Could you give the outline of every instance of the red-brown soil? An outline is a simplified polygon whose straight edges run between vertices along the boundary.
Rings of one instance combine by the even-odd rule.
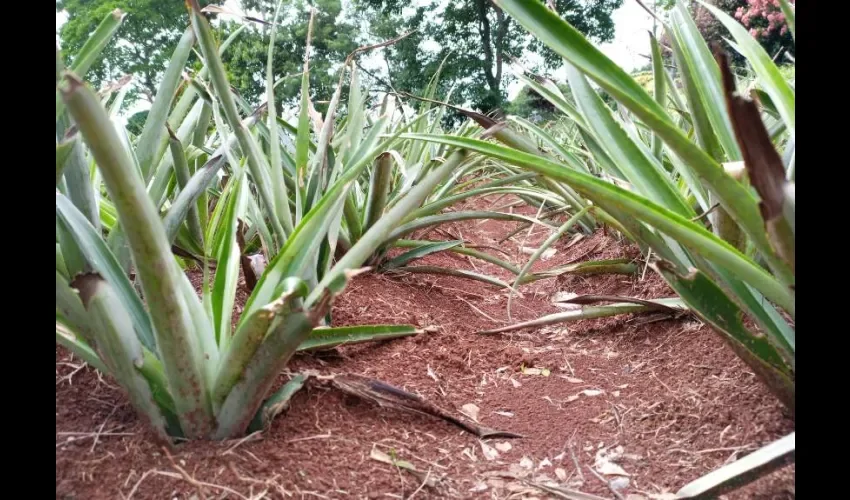
[[[184,443],[169,457],[152,440],[113,381],[98,374],[56,347],[56,497],[70,499],[165,498],[556,498],[528,484],[555,480],[561,486],[614,499],[615,495],[605,482],[619,477],[591,472],[598,453],[621,453],[616,462],[628,475],[628,486],[618,494],[630,500],[661,498],[697,477],[792,431],[795,426],[786,411],[716,334],[692,318],[667,319],[635,315],[552,326],[502,335],[480,335],[475,332],[506,325],[507,292],[486,284],[445,276],[416,274],[404,276],[368,274],[357,277],[333,308],[333,324],[410,323],[437,331],[383,343],[344,347],[329,353],[296,356],[289,369],[368,375],[421,395],[454,414],[470,403],[478,407],[481,425],[522,434],[523,438],[481,440],[457,427],[433,418],[383,408],[313,384],[294,396],[290,409],[276,420],[268,432],[245,441]],[[512,303],[512,321],[526,320],[561,310],[550,303],[555,292],[615,294],[652,298],[674,295],[660,279],[638,261],[638,275],[567,276],[526,285]],[[636,249],[600,231],[573,244],[565,237],[553,258],[535,264],[537,270],[571,261],[621,257],[640,258]],[[503,243],[497,242],[515,226],[499,222],[467,222],[442,229],[475,244],[498,246],[520,267],[529,256],[519,252],[526,231]],[[794,499],[793,464],[725,498]],[[418,263],[473,270],[508,279],[509,275],[493,265],[453,255],[435,254]],[[423,474],[419,476],[370,458],[373,448],[411,463]],[[549,233],[538,227],[524,245],[534,247]],[[430,238],[447,237],[432,231]]]

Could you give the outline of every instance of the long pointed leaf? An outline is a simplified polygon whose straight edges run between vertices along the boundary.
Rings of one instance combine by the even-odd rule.
[[[384,153],[376,159],[370,182],[369,192],[366,204],[365,219],[362,230],[366,231],[372,227],[382,215],[387,204],[392,181],[392,170],[393,160],[391,155]]]
[[[503,220],[528,222],[549,227],[552,225],[525,215],[491,211],[463,211],[461,212],[450,212],[429,216],[421,217],[399,226],[393,229],[391,233],[386,237],[386,242],[391,242],[408,234],[416,230],[440,224],[465,220],[487,219],[496,220]]]
[[[650,39],[653,73],[654,97],[661,108],[666,108],[667,94],[665,72],[660,46],[654,34],[650,32]],[[658,160],[662,160],[662,142],[656,133],[652,135],[652,151]]]
[[[255,182],[254,183],[267,210],[269,218],[278,241],[276,247],[286,240],[287,236],[280,220],[277,215],[276,207],[269,184],[270,168],[267,161],[255,139],[241,121],[234,97],[231,91],[224,67],[217,49],[213,35],[208,21],[203,15],[197,0],[187,0],[191,8],[192,23],[210,73],[212,83],[229,125],[238,139],[241,148],[248,161],[248,165]]]
[[[780,7],[785,17],[788,28],[791,33],[793,38],[796,40],[796,33],[795,10],[795,6],[791,4],[789,0],[779,0]]]
[[[270,332],[245,368],[241,377],[225,399],[218,414],[219,426],[214,435],[216,439],[233,438],[242,434],[249,425],[278,374],[301,343],[309,334],[327,310],[328,304],[320,304],[321,308],[309,313],[294,312],[286,316],[280,324]]]
[[[77,338],[72,331],[69,330],[67,326],[61,323],[57,319],[56,328],[56,337],[57,343],[63,346],[79,357],[90,366],[104,374],[110,374],[109,370],[94,350],[86,343]]]
[[[477,332],[483,334],[504,333],[523,329],[572,322],[582,320],[616,316],[624,314],[637,313],[657,312],[660,308],[643,304],[625,303],[618,303],[604,306],[587,306],[579,309],[547,315],[537,319],[494,329]],[[684,309],[679,299],[654,299],[658,305],[670,308],[679,308]]]
[[[157,350],[150,318],[127,276],[114,256],[89,222],[69,200],[60,194],[56,195],[56,209],[57,215],[65,226],[95,271],[105,278],[113,288],[114,292],[118,294],[126,310],[132,317],[139,339],[143,345],[153,351]]]
[[[233,186],[227,204],[219,236],[221,242],[216,249],[216,257],[217,265],[211,300],[213,314],[212,318],[218,344],[223,351],[229,344],[231,333],[231,322],[236,296],[239,275],[240,253],[237,243],[238,222],[244,215],[248,193],[248,187],[244,180],[244,170],[230,179]]]
[[[636,265],[628,259],[611,259],[609,260],[585,261],[567,264],[535,273],[525,275],[520,279],[518,277],[515,283],[524,284],[544,279],[554,278],[567,274],[583,275],[604,274],[634,274],[638,271]]]
[[[720,75],[720,71],[709,48],[683,3],[679,0],[671,15],[672,34],[676,37],[683,56],[681,59],[687,63],[685,67],[680,66],[681,71],[687,71],[692,78],[702,100],[713,130],[726,153],[728,161],[739,161],[742,157],[736,141],[729,116],[724,105],[725,100]]]
[[[284,283],[282,295],[276,300],[254,312],[240,325],[226,353],[221,359],[212,391],[213,406],[218,410],[238,382],[272,327],[274,321],[288,321],[287,315],[293,300],[306,295],[306,286],[304,282],[294,277]]]
[[[616,122],[602,100],[591,88],[583,76],[570,64],[566,63],[567,72],[576,101],[589,127],[629,182],[635,186],[640,193],[657,203],[683,216],[691,217],[695,215],[659,164],[645,155],[642,151],[627,135],[620,124]]]
[[[56,276],[56,308],[57,314],[61,314],[64,323],[78,333],[86,343],[93,346],[95,343],[95,337],[88,320],[85,309],[77,291],[71,287],[65,277],[57,271]]]
[[[716,498],[723,494],[737,489],[786,465],[789,460],[793,460],[795,455],[795,432],[794,432],[748,455],[718,469],[686,485],[676,493],[674,500],[686,500]]]
[[[269,131],[270,164],[272,185],[272,191],[275,198],[275,208],[287,234],[291,234],[293,230],[293,223],[289,205],[289,198],[284,180],[281,159],[281,153],[279,141],[276,101],[274,91],[273,61],[277,27],[280,13],[283,6],[283,0],[279,0],[275,11],[272,28],[271,26],[266,69],[266,85],[268,113],[268,119],[267,124]]]
[[[105,16],[94,32],[90,36],[75,57],[69,69],[81,77],[84,77],[90,67],[94,64],[113,37],[120,26],[126,14],[119,9],[115,9]],[[65,109],[65,105],[58,91],[56,97],[56,119],[59,119]],[[57,46],[57,82],[58,84],[60,71],[59,66],[61,63]]]
[[[795,93],[782,75],[770,56],[756,39],[752,37],[746,29],[736,20],[718,8],[700,1],[729,31],[735,39],[736,47],[752,66],[765,90],[771,97],[779,113],[792,135],[795,134]]]
[[[172,134],[169,141],[169,146],[171,150],[175,175],[181,191],[185,189],[190,181],[190,173],[184,150],[178,138]],[[196,205],[191,205],[188,210],[187,219],[189,229],[192,236],[199,245],[203,246],[203,231],[201,224],[200,217]]]
[[[452,241],[427,243],[402,254],[388,261],[381,266],[384,271],[403,266],[410,262],[424,257],[428,255],[450,249],[464,243],[460,240]]]
[[[297,374],[278,391],[267,399],[257,413],[249,426],[248,431],[250,433],[262,430],[268,429],[273,419],[288,406],[288,402],[295,393],[303,387],[308,377],[303,374]]]
[[[76,138],[72,137],[61,142],[57,142],[56,149],[56,184],[58,185],[61,178],[68,159],[76,142]]]
[[[478,140],[447,136],[436,136],[405,134],[405,137],[443,143],[470,149],[555,178],[569,184],[592,200],[610,203],[638,219],[668,234],[695,252],[737,274],[794,316],[795,300],[792,292],[768,273],[730,245],[699,225],[642,197],[589,175],[570,169],[544,158],[524,153],[502,146]]]
[[[793,273],[772,248],[766,236],[756,201],[749,191],[733,179],[708,155],[687,138],[675,125],[663,109],[629,75],[589,42],[573,27],[538,1],[496,0],[494,1],[540,40],[592,79],[645,123],[652,130],[701,177],[726,210],[748,235],[774,271],[786,285],[794,285]]]
[[[377,342],[420,334],[422,331],[411,325],[360,325],[356,326],[315,328],[308,338],[298,347],[298,351],[309,351],[329,349],[345,345],[351,345],[369,342]]]
[[[576,224],[583,215],[589,211],[591,207],[588,207],[578,212],[569,219],[559,228],[548,237],[532,255],[520,271],[516,278],[511,286],[507,308],[509,319],[511,316],[511,308],[512,300],[518,286],[522,281],[527,272],[531,269],[533,265],[543,254],[547,250],[565,234],[571,228]]]
[[[476,258],[495,265],[515,274],[519,274],[519,268],[512,264],[487,253],[481,252],[472,248],[468,248],[460,246],[453,246],[445,249],[449,251]],[[392,246],[403,248],[417,247],[435,244],[442,244],[446,242],[434,242],[426,240],[407,240],[401,239],[394,242]]]
[[[154,161],[163,155],[156,150],[164,146],[165,137],[167,137],[165,125],[171,105],[178,86],[181,80],[181,75],[195,43],[195,34],[190,26],[184,32],[174,52],[158,88],[157,93],[146,119],[143,129],[136,146],[136,153],[143,176],[146,182],[153,176]]]
[[[185,292],[192,287],[172,256],[171,248],[155,207],[120,143],[110,119],[92,91],[71,74],[66,74],[66,81],[62,91],[63,97],[97,163],[108,191],[121,219],[148,305],[163,366],[175,399],[175,404],[183,430],[189,438],[205,435],[213,424],[207,389],[207,367],[217,362],[218,352],[216,346],[208,344],[210,331],[197,331],[197,316],[204,313],[199,302],[188,301]]]
[[[349,250],[323,278],[307,299],[306,304],[311,305],[323,295],[324,289],[342,277],[349,270],[357,268],[371,256],[377,248],[385,242],[392,229],[412,208],[421,204],[428,195],[432,193],[436,186],[450,176],[452,172],[466,160],[466,152],[461,150],[455,152],[441,165],[432,171],[418,184],[414,187],[364,234],[362,238]]]
[[[168,442],[163,415],[155,401],[148,382],[135,368],[143,362],[142,347],[135,334],[131,317],[124,308],[121,301],[106,281],[99,276],[90,274],[79,277],[72,285],[79,290],[92,325],[92,329],[97,339],[97,348],[105,365],[109,368],[110,374],[115,377],[127,392],[133,405],[141,414],[146,416],[149,423],[161,440]]]
[[[68,197],[86,217],[96,230],[100,232],[101,226],[98,207],[92,183],[89,166],[84,153],[84,148],[79,136],[75,135],[73,142],[73,147],[67,160],[64,173],[67,187]]]
[[[787,361],[766,336],[749,330],[743,322],[741,311],[723,292],[720,288],[702,273],[695,270],[686,276],[681,276],[660,260],[656,267],[665,280],[690,307],[694,313],[720,333],[732,348],[764,381],[783,403],[793,412],[795,405],[795,388],[792,370]]]
[[[391,272],[399,273],[435,274],[453,276],[478,281],[493,285],[502,288],[506,288],[510,289],[510,285],[497,278],[471,271],[437,266],[420,265],[416,266],[405,266],[392,269]]]

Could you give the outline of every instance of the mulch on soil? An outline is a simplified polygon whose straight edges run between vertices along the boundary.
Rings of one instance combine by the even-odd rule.
[[[480,335],[475,332],[506,325],[507,290],[450,276],[365,274],[357,277],[333,307],[333,324],[406,323],[435,329],[419,336],[376,344],[343,347],[331,352],[296,356],[289,366],[292,372],[309,369],[327,373],[356,373],[379,379],[416,394],[453,413],[474,410],[481,425],[522,434],[524,438],[481,440],[448,423],[425,416],[386,409],[317,385],[307,385],[266,433],[230,443],[191,442],[179,445],[172,455],[157,447],[113,381],[84,366],[61,347],[56,350],[56,498],[411,498],[555,498],[529,484],[554,481],[565,487],[614,499],[616,493],[630,500],[659,498],[698,477],[794,430],[794,424],[781,405],[717,335],[691,317],[672,319],[640,315],[586,321],[500,335]],[[636,275],[563,276],[526,285],[512,303],[513,322],[561,311],[550,302],[556,292],[630,295],[646,299],[674,295],[649,269]],[[472,222],[452,224],[428,237],[461,237],[474,244],[498,246],[520,265],[528,258],[518,247],[539,245],[549,231],[535,228],[501,244],[499,240],[516,226],[506,222]],[[553,258],[536,263],[536,270],[571,261],[621,257],[639,258],[637,249],[601,232],[574,242],[565,237]],[[794,466],[787,467],[726,498],[794,498]],[[489,264],[446,253],[429,256],[418,263],[479,271],[508,280],[508,274]],[[378,451],[414,465],[419,475],[371,458]]]

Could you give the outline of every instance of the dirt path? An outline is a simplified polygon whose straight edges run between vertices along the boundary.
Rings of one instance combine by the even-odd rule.
[[[481,424],[518,433],[524,438],[481,441],[458,428],[432,418],[379,408],[328,389],[312,387],[295,395],[291,407],[264,436],[242,442],[183,444],[171,459],[152,443],[118,388],[57,347],[56,426],[57,498],[411,498],[480,498],[549,498],[528,482],[554,481],[563,486],[610,498],[616,496],[600,477],[616,486],[623,499],[658,498],[718,466],[792,431],[795,426],[784,410],[718,336],[693,319],[659,320],[641,315],[589,321],[498,336],[483,336],[474,332],[506,324],[507,293],[492,286],[451,277],[420,275],[402,276],[365,275],[357,278],[333,308],[334,324],[405,323],[436,327],[438,331],[387,343],[348,347],[319,355],[298,355],[291,365],[292,372],[308,368],[328,373],[353,372],[377,378],[421,395],[447,410],[460,411],[464,405],[476,405]],[[567,277],[536,282],[523,288],[523,297],[514,299],[513,320],[524,320],[560,310],[549,303],[556,292],[634,295],[645,299],[673,295],[650,270],[646,275]],[[562,241],[555,256],[534,266],[540,270],[569,261],[638,256],[636,249],[600,232],[577,242]],[[520,265],[528,256],[518,252],[526,232],[503,244],[497,242],[515,226],[498,222],[469,222],[444,228],[449,233],[477,244],[498,246]],[[794,498],[793,465],[762,480],[728,498]],[[428,256],[420,263],[475,270],[508,279],[506,273],[489,264],[445,254]],[[420,476],[370,458],[374,449],[411,463],[421,472]],[[524,244],[533,247],[547,235],[538,228]],[[625,474],[594,475],[592,468]]]

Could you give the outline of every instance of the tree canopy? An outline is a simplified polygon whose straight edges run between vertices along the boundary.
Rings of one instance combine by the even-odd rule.
[[[133,74],[137,89],[150,97],[155,95],[159,80],[182,34],[190,22],[183,2],[174,0],[56,0],[56,12],[67,11],[68,19],[60,30],[61,48],[65,59],[77,53],[105,16],[117,8],[128,15],[113,42],[108,45],[99,61],[90,69],[85,78],[97,87],[128,74]],[[210,4],[210,0],[200,0],[200,5]]]
[[[311,43],[310,66],[310,79],[311,97],[317,100],[329,99],[338,82],[338,69],[348,54],[358,47],[358,28],[352,23],[341,18],[342,5],[340,0],[314,0],[309,3],[303,0],[287,1],[278,20],[273,64],[275,79],[290,76],[278,85],[276,92],[277,99],[281,101],[297,99],[300,91],[300,74],[303,69],[303,58],[305,53],[310,7],[316,8]],[[231,82],[248,101],[256,103],[264,99],[266,70],[270,25],[274,18],[274,12],[278,2],[274,0],[241,0],[242,8],[247,12],[259,13],[262,20],[269,24],[254,23],[234,41],[223,57]],[[225,32],[222,36],[238,27],[237,22],[222,25]]]
[[[458,84],[452,100],[468,103],[484,112],[503,106],[506,95],[506,66],[513,57],[520,58],[529,51],[541,56],[544,69],[561,65],[560,57],[527,34],[520,26],[489,0],[434,0],[415,2],[408,0],[354,0],[355,13],[370,26],[372,36],[378,39],[392,38],[403,32],[417,30],[412,35],[387,49],[387,60],[390,82],[395,88],[413,93],[420,93],[445,58],[441,79],[443,91],[452,84]],[[610,15],[624,0],[548,0],[548,4],[575,27],[591,39],[602,42],[612,39],[615,29]]]
[[[60,30],[62,50],[66,58],[78,51],[103,18],[117,7],[128,15],[116,37],[86,76],[96,88],[127,74],[134,74],[137,90],[149,97],[155,94],[159,80],[189,20],[183,2],[176,0],[56,0],[57,12],[65,10],[69,17]],[[302,72],[310,7],[316,8],[311,47],[311,90],[315,99],[328,98],[337,81],[335,70],[350,52],[357,47],[358,29],[352,24],[338,19],[342,10],[341,0],[286,0],[278,24],[275,46],[274,73],[277,78]],[[250,102],[255,103],[263,99],[270,26],[278,0],[240,0],[240,7],[244,12],[259,13],[258,22],[221,16],[220,39],[224,39],[244,22],[249,26],[234,41],[223,57],[233,86]],[[288,78],[276,89],[280,100],[297,98],[300,78]],[[137,97],[137,91],[128,98],[129,103]],[[200,2],[202,6],[213,2],[207,0]]]
[[[337,82],[337,69],[348,54],[362,44],[387,40],[412,31],[411,35],[383,50],[387,76],[366,72],[386,87],[419,95],[443,62],[440,84],[441,98],[454,85],[453,100],[485,112],[504,107],[509,77],[506,67],[514,57],[530,69],[543,72],[561,65],[561,58],[534,39],[490,0],[351,0],[344,11],[342,0],[284,0],[275,41],[274,74],[277,79],[290,75],[276,88],[279,101],[294,101],[298,95],[310,8],[316,8],[312,39],[310,84],[313,101],[328,100]],[[128,14],[114,41],[107,47],[102,57],[90,70],[86,78],[96,87],[133,73],[136,87],[128,102],[140,93],[149,97],[154,95],[163,70],[189,20],[184,5],[180,0],[56,0],[57,11],[66,10],[68,17],[60,32],[62,51],[66,58],[78,51],[103,18],[116,7]],[[239,0],[241,9],[255,17],[254,21],[222,16],[220,37],[224,39],[242,23],[248,25],[223,56],[233,86],[252,104],[263,100],[269,33],[278,0]],[[547,4],[593,41],[602,42],[612,39],[615,27],[610,15],[624,0],[546,0]],[[772,55],[783,48],[794,53],[793,41],[776,20],[772,0],[711,0],[715,4],[746,22],[760,36],[760,40]],[[709,42],[722,40],[726,30],[705,10],[689,2],[701,31]],[[659,0],[652,5],[663,10],[673,5],[673,0]],[[754,9],[755,4],[768,6]],[[201,0],[203,6],[212,0]]]

